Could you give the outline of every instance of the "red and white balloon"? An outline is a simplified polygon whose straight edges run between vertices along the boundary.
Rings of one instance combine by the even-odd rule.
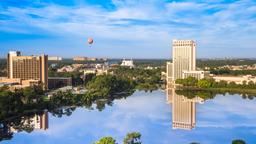
[[[87,44],[91,44],[89,45],[93,44],[94,41],[93,38],[88,38],[87,42],[89,43]]]

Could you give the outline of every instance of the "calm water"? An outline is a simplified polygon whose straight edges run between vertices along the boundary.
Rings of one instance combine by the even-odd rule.
[[[246,141],[250,144],[256,144],[256,100],[243,99],[238,95],[215,96],[215,99],[204,101],[199,99],[189,100],[185,98],[180,99],[171,95],[173,94],[166,95],[166,91],[155,91],[151,93],[136,92],[128,98],[114,101],[113,106],[108,106],[102,111],[78,108],[69,116],[64,116],[60,118],[52,116],[51,112],[48,115],[49,128],[46,130],[35,130],[30,133],[22,132],[14,134],[12,140],[3,141],[0,143],[7,144],[30,144],[35,143],[54,144],[58,143],[73,144],[90,144],[102,137],[112,135],[120,144],[127,132],[138,131],[142,134],[142,140],[144,144],[188,144],[191,142],[199,142],[202,144],[229,144],[234,139],[242,139]],[[173,126],[173,117],[178,121],[185,121],[194,125],[185,129],[181,126]],[[187,103],[189,106],[184,109],[178,110],[179,106],[185,107],[182,102]],[[197,112],[195,122],[192,121],[194,117],[193,112]],[[183,114],[183,119],[178,117]]]

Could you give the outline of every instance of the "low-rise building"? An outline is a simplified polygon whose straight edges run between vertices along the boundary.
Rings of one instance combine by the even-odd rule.
[[[63,67],[58,69],[57,72],[73,72],[73,67],[71,66],[65,66]]]
[[[193,77],[197,79],[201,79],[206,78],[210,76],[210,72],[208,71],[183,71],[182,74],[182,78],[184,79],[189,77]]]
[[[251,81],[255,83],[256,83],[256,78],[255,76],[247,75],[245,76],[213,76],[213,78],[216,82],[225,81],[229,83],[231,82],[235,82],[237,84],[243,84],[244,82],[249,83]]]
[[[68,86],[72,86],[72,77],[49,77],[48,80],[48,88],[50,89],[54,89]]]
[[[85,69],[84,72],[84,76],[89,74],[93,74],[98,75],[108,74],[108,70],[104,69],[98,69],[94,68],[92,69]]]
[[[48,61],[61,61],[62,59],[62,57],[52,56],[48,56]]]
[[[132,68],[136,67],[135,66],[133,62],[133,60],[126,60],[124,59],[121,64],[120,66],[124,66]]]
[[[8,78],[4,78],[0,79],[0,87],[5,86],[9,86],[11,90],[12,89],[18,89],[27,87],[35,85],[40,85],[41,81],[40,83],[40,80],[31,79],[27,80],[23,80],[19,78],[10,79]]]
[[[98,59],[94,58],[87,58],[88,61],[96,61]]]
[[[74,57],[73,60],[76,61],[85,61],[89,58],[85,57]]]
[[[85,69],[84,71],[84,75],[91,74],[96,74],[97,70],[93,68],[94,69]]]
[[[78,71],[85,65],[81,64],[73,64],[71,65],[63,66],[63,67],[58,69],[57,72],[71,72]]]

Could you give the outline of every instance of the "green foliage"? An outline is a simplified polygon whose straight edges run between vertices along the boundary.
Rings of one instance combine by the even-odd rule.
[[[117,68],[112,70],[113,74],[119,77],[126,78],[124,79],[128,79],[131,81],[135,84],[137,89],[142,90],[152,90],[157,89],[162,82],[161,81],[161,69],[152,69],[136,68],[131,69],[126,67],[117,67]]]
[[[23,131],[30,132],[34,129],[25,124],[23,124],[20,116],[24,117],[24,115],[29,114],[33,114],[33,112],[42,111],[46,109],[54,116],[60,117],[64,115],[70,116],[77,106],[84,107],[90,109],[94,108],[92,104],[96,104],[95,108],[99,110],[103,110],[106,104],[111,105],[114,99],[122,98],[131,95],[134,91],[134,87],[133,83],[129,80],[122,78],[114,76],[108,75],[94,77],[88,84],[88,91],[84,94],[73,94],[72,91],[68,91],[64,92],[60,91],[54,93],[50,99],[45,98],[43,90],[35,86],[17,90],[15,91],[9,91],[7,87],[1,87],[0,90],[0,125],[2,129],[8,130],[10,126],[17,128],[19,131]],[[12,137],[12,133],[6,133],[6,130],[2,135],[0,130],[0,141],[3,139],[9,139]],[[111,141],[106,141],[106,143],[111,143]],[[104,140],[100,142],[104,142]]]
[[[234,82],[227,83],[227,81],[220,80],[222,81],[218,82],[215,82],[214,79],[210,78],[207,78],[199,80],[198,81],[191,77],[189,77],[185,79],[178,79],[174,82],[176,82],[176,84],[180,84],[184,86],[196,87],[201,88],[222,88],[239,89],[243,88],[246,89],[256,89],[256,83],[255,83],[252,81],[248,82],[248,85],[246,81],[243,82],[243,84],[237,84]]]
[[[50,106],[58,107],[61,106],[65,106],[72,105],[76,104],[76,100],[74,95],[71,92],[71,91],[64,92],[60,91],[56,92],[58,93],[53,94],[53,95],[50,99],[49,104],[50,102]]]
[[[98,141],[93,144],[116,144],[116,140],[111,137],[104,137],[102,138]]]
[[[139,144],[143,143],[140,141],[141,135],[139,132],[131,132],[133,133],[128,133],[124,139],[123,142],[123,144]]]
[[[175,90],[175,92],[176,94],[184,96],[190,99],[195,98],[197,96],[198,96],[203,99],[205,100],[208,99],[212,99],[218,94],[226,94],[221,92],[222,91],[212,91],[202,90],[198,90],[182,89],[177,89],[179,90]]]
[[[88,91],[88,94],[95,97],[106,98],[112,97],[113,95],[118,94],[125,92],[130,92],[134,87],[133,82],[128,79],[111,75],[101,75],[94,78],[89,82],[88,83],[86,87]]]
[[[27,87],[23,89],[23,94],[21,95],[22,99],[25,103],[29,104],[33,102],[37,102],[42,101],[42,96],[44,93],[44,92],[41,86],[33,86],[31,87]]]
[[[254,70],[231,70],[227,68],[217,68],[219,67],[229,65],[233,65],[237,66],[246,65],[251,66],[255,64],[256,64],[256,60],[246,59],[229,59],[225,60],[197,60],[197,66],[203,69],[206,67],[210,68],[210,73],[216,75],[236,75],[234,76],[241,75],[252,75],[256,76],[256,71]]]
[[[3,91],[1,92],[0,93],[0,121],[7,117],[15,116],[17,114],[23,111],[21,110],[23,109],[19,109],[23,106],[22,100],[21,102],[20,95],[18,95],[22,93],[18,92],[16,93],[9,91]]]
[[[246,142],[242,140],[234,140],[233,139],[232,144],[246,144]]]
[[[4,118],[14,116],[22,112],[36,104],[39,106],[41,106],[42,102],[43,98],[42,100],[43,90],[40,88],[42,87],[34,86],[32,87],[28,87],[23,89],[12,91],[10,91],[5,87],[0,88],[0,110],[1,108],[0,115],[0,120],[3,120]]]
[[[212,85],[209,80],[205,79],[201,79],[203,80],[199,80],[197,84],[198,87],[203,88],[210,88]]]
[[[199,81],[195,78],[193,77],[189,77],[185,79],[178,79],[174,82],[177,84],[180,84],[184,86],[196,86],[198,82]]]
[[[138,59],[134,61],[134,63],[137,67],[141,68],[145,68],[149,66],[154,67],[161,67],[166,65],[166,61],[168,60],[160,59],[151,59],[153,60],[149,59],[144,59],[146,60],[140,59]]]
[[[208,59],[206,60],[197,60],[197,66],[201,68],[208,67],[212,68],[228,65],[237,65],[235,66],[242,65],[254,65],[256,62],[256,60],[248,59],[227,59],[221,60],[215,59],[217,60],[212,59]]]
[[[241,75],[251,75],[256,76],[256,71],[254,70],[236,70],[222,69],[213,69],[215,70],[210,70],[211,75],[212,74],[219,75],[232,75],[236,76]]]
[[[256,97],[256,91],[254,90],[246,90],[246,88],[243,92],[241,89],[235,89],[223,88],[211,89],[205,88],[207,89],[189,88],[184,88],[180,89],[176,89],[175,92],[179,95],[185,96],[186,97],[190,99],[195,98],[197,96],[205,100],[209,99],[213,99],[216,95],[224,95],[224,97],[226,93],[229,93],[231,95],[237,94],[241,95],[243,99],[247,99],[252,100]]]
[[[133,133],[128,133],[124,139],[123,142],[123,144],[142,144],[141,139],[140,141],[141,137],[141,134],[138,132],[131,132]],[[102,138],[98,141],[93,144],[117,144],[115,139],[114,139],[111,137],[104,137]]]
[[[93,79],[96,75],[92,73],[88,73],[90,74],[86,74],[84,77],[84,83],[85,85]]]

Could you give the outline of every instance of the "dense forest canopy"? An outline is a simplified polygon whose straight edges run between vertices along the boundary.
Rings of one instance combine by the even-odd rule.
[[[197,67],[203,68],[206,67],[218,67],[228,65],[237,65],[235,66],[242,65],[252,65],[256,64],[256,59],[226,59],[222,60],[214,59],[198,59],[197,62]]]

